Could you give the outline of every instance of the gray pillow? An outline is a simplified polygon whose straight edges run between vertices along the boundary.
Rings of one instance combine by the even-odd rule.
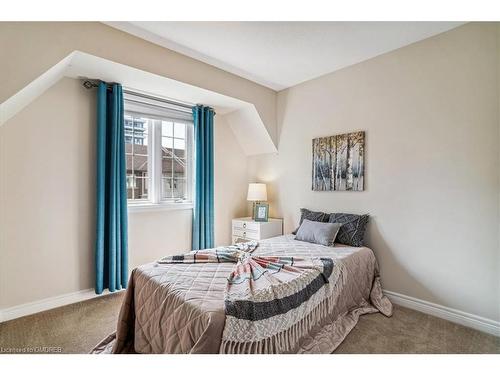
[[[336,242],[347,245],[351,246],[358,247],[364,246],[364,236],[369,219],[369,215],[360,215],[341,213],[330,213],[329,223],[338,223],[342,224],[337,236]]]
[[[299,228],[305,218],[311,221],[322,222],[328,222],[329,220],[329,213],[311,211],[307,209],[303,208],[300,209],[301,213],[301,217],[299,223]],[[297,234],[298,228],[292,232],[293,235]]]
[[[325,223],[304,219],[302,223],[298,229],[295,239],[301,241],[309,242],[326,246],[333,246],[336,237],[342,224],[338,223]]]

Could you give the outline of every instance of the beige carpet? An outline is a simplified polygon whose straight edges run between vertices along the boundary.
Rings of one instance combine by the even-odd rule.
[[[358,324],[336,351],[336,353],[500,353],[500,338],[489,335],[434,317],[401,307],[395,306],[394,316],[388,319],[380,314],[363,315]],[[66,353],[87,353],[103,338],[114,330],[123,293],[117,293],[40,313],[6,322],[0,324],[0,354],[14,350],[45,350]]]

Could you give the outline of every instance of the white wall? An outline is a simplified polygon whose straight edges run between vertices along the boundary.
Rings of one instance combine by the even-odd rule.
[[[454,30],[280,92],[278,98],[279,155],[251,157],[249,161],[249,180],[268,182],[270,193],[271,214],[285,219],[285,232],[290,232],[298,223],[300,207],[333,212],[370,213],[371,219],[366,241],[375,252],[381,266],[383,285],[385,289],[500,321],[499,218],[499,120],[497,24],[466,24]],[[316,137],[355,131],[366,130],[366,190],[362,192],[311,192],[311,140]]]
[[[79,81],[66,78],[59,82],[0,128],[0,309],[90,288],[94,286],[95,148],[95,90],[85,90]],[[245,214],[246,175],[246,159],[225,119],[221,116],[215,116],[215,234],[217,244],[230,244],[230,218]],[[190,248],[192,211],[188,210],[129,212],[129,267],[153,261],[164,255],[181,253]]]

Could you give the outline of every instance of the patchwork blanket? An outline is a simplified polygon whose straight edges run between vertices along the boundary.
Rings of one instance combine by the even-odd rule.
[[[275,352],[285,352],[296,346],[299,339],[308,333],[309,328],[319,324],[322,319],[330,313],[333,306],[333,289],[340,274],[339,269],[330,258],[286,256],[274,256],[252,255],[258,244],[254,241],[231,246],[190,252],[184,255],[163,257],[158,264],[236,263],[228,278],[224,294],[225,316],[225,324],[222,338],[221,351],[226,353],[265,352],[270,348]]]

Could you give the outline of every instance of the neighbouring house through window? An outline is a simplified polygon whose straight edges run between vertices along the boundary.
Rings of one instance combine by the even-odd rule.
[[[125,94],[125,110],[124,127],[127,179],[127,194],[129,206],[140,205],[184,204],[192,202],[193,168],[193,126],[191,109],[186,106],[182,107],[157,101],[149,96]]]

